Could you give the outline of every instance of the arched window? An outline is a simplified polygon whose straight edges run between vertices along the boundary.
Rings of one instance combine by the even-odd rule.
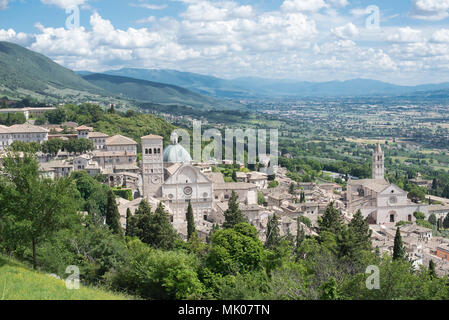
[[[150,147],[149,152],[149,154],[152,154],[152,149]]]

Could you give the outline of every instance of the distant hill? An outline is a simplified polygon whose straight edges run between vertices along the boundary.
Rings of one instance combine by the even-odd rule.
[[[219,98],[249,98],[262,97],[283,98],[287,97],[350,96],[393,95],[402,95],[416,92],[444,90],[449,88],[449,83],[423,85],[417,86],[401,86],[374,80],[364,79],[356,79],[345,81],[333,81],[317,83],[304,81],[268,79],[250,77],[228,80],[192,73],[171,70],[141,69],[124,68],[124,69],[103,72],[106,74],[116,75],[151,81],[161,82],[181,86],[201,94],[205,94]]]
[[[242,106],[236,103],[228,101],[222,101],[209,97],[203,96],[199,94],[178,86],[156,82],[119,76],[115,76],[97,73],[84,75],[83,78],[90,83],[109,92],[124,98],[137,100],[143,102],[149,102],[159,104],[172,104],[190,106],[196,108],[204,108],[213,109],[211,108],[229,109],[242,108]]]
[[[7,90],[26,90],[38,92],[43,92],[47,90],[56,89],[62,90],[69,89],[80,91],[98,92],[99,90],[72,71],[61,66],[45,56],[9,42],[0,42],[0,86]]]
[[[128,297],[98,289],[81,286],[79,290],[67,290],[64,280],[59,280],[48,275],[31,270],[22,264],[0,255],[0,300],[125,300],[130,298]]]

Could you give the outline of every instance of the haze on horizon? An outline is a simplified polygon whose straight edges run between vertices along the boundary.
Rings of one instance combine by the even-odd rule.
[[[391,2],[372,0],[232,0],[228,1],[200,0],[128,0],[124,1],[112,0],[0,0],[0,41],[14,42],[45,55],[73,71],[86,70],[97,72],[123,68],[169,69],[204,74],[227,79],[242,77],[251,77],[319,82],[360,78],[378,80],[403,85],[449,82],[449,0],[400,0]],[[66,25],[66,20],[74,14],[73,6],[78,6],[81,25]],[[380,13],[378,22],[374,11],[366,9],[371,6],[377,6]]]

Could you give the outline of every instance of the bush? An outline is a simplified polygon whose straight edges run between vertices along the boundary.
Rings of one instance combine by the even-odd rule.
[[[414,212],[414,217],[418,220],[425,220],[426,217],[424,213],[420,212]]]
[[[117,187],[112,189],[115,195],[127,200],[131,201],[133,200],[133,196],[132,191],[131,189],[124,189],[120,187]]]
[[[154,250],[136,238],[128,243],[129,255],[128,261],[111,277],[112,286],[120,290],[124,289],[133,294],[136,294],[147,299],[170,300],[192,299],[200,297],[204,291],[204,287],[198,278],[197,272],[199,267],[199,262],[195,256],[177,251],[170,251]]]

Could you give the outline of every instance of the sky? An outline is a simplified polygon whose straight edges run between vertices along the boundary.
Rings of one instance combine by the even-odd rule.
[[[75,71],[86,70],[97,72],[126,67],[139,68],[170,69],[211,75],[223,78],[254,77],[277,79],[291,79],[318,82],[359,78],[374,79],[402,85],[449,82],[449,0],[229,0],[34,0],[0,0],[0,41],[14,42],[50,57],[56,62]]]

